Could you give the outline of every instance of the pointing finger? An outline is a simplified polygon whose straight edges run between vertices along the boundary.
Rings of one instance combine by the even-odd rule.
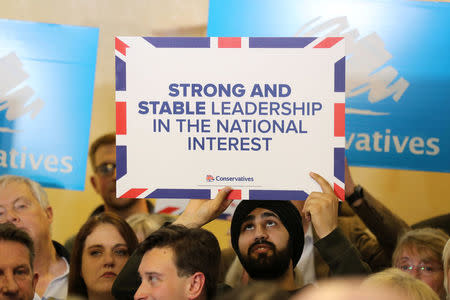
[[[334,194],[333,188],[331,186],[323,177],[318,174],[314,173],[315,172],[310,172],[310,176],[319,184],[322,190],[322,192],[330,194]]]

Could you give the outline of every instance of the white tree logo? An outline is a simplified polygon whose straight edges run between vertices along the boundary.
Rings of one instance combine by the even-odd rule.
[[[6,118],[9,122],[20,118],[29,113],[31,118],[34,119],[45,105],[44,101],[40,99],[32,99],[35,93],[33,89],[27,85],[25,85],[25,81],[29,76],[23,69],[23,64],[14,52],[0,58],[0,111],[6,110]],[[13,133],[19,131],[14,129],[7,127],[0,127],[0,132],[6,132]]]
[[[346,40],[346,97],[348,98],[359,95],[368,91],[368,101],[371,103],[376,103],[391,96],[394,101],[398,102],[409,85],[408,81],[401,77],[396,80],[398,72],[394,67],[385,65],[393,56],[384,47],[384,43],[380,36],[375,32],[361,38],[358,29],[349,29],[349,24],[346,16],[340,16],[318,24],[320,17],[315,18],[301,27],[296,34],[296,36],[316,36],[320,37],[333,36],[343,36]],[[346,113],[351,114],[370,115],[374,116],[381,115],[388,115],[390,112],[380,112],[369,110],[363,110],[346,107]]]

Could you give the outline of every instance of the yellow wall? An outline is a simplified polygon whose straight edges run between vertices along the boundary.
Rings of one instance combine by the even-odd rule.
[[[115,129],[114,78],[114,35],[173,35],[204,34],[207,21],[208,1],[203,0],[33,0],[0,0],[0,18],[4,18],[33,21],[100,27],[100,33],[90,140]],[[393,210],[410,223],[450,211],[450,197],[448,192],[450,183],[450,174],[362,168],[352,168],[354,180],[360,183]],[[101,201],[92,188],[89,181],[92,171],[89,165],[85,191],[81,192],[47,189],[54,212],[53,237],[60,242],[75,233],[91,212]],[[222,247],[229,244],[224,236],[227,230],[227,222],[218,221],[207,227],[219,234]]]

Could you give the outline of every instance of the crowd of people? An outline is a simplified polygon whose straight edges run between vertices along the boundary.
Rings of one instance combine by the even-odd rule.
[[[54,213],[43,188],[37,183],[27,178],[10,175],[0,176],[0,299],[86,299],[90,300],[105,299],[197,299],[201,300],[220,299],[409,299],[450,300],[450,243],[448,233],[448,218],[440,218],[440,223],[426,222],[422,223],[433,227],[413,228],[355,183],[347,167],[346,174],[346,202],[340,202],[335,195],[332,186],[319,174],[309,173],[322,190],[310,193],[306,201],[242,201],[237,205],[230,224],[231,248],[221,250],[216,236],[202,227],[219,216],[233,202],[227,198],[232,189],[224,186],[213,200],[192,199],[179,217],[154,214],[152,203],[144,199],[116,199],[115,186],[116,170],[115,136],[112,132],[99,138],[90,146],[89,157],[94,172],[90,181],[105,203],[97,208],[76,234],[62,245],[51,239],[51,226]]]

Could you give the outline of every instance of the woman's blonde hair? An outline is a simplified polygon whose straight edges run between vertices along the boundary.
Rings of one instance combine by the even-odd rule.
[[[449,278],[448,277],[448,273],[450,266],[450,239],[449,239],[446,244],[443,251],[443,257],[442,255],[443,260],[444,272],[444,287],[446,291],[447,296],[447,300],[450,300],[450,292],[448,288],[448,282]]]
[[[378,287],[382,287],[391,288],[395,290],[400,294],[404,295],[406,299],[417,300],[439,300],[439,296],[428,285],[422,281],[412,276],[411,275],[396,268],[390,268],[380,272],[374,274],[370,276],[363,282],[362,286]]]
[[[431,252],[438,262],[440,262],[445,244],[450,237],[443,231],[439,229],[431,228],[422,228],[413,230],[407,232],[398,240],[396,248],[393,253],[392,262],[394,266],[397,262],[402,251],[406,248],[414,248],[422,258],[428,257]]]

